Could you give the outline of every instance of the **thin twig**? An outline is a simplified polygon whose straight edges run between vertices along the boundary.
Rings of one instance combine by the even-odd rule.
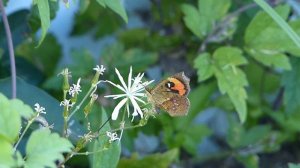
[[[10,60],[11,73],[12,79],[12,99],[15,99],[16,97],[17,88],[16,87],[16,67],[15,63],[14,48],[12,40],[12,37],[10,27],[8,22],[7,15],[6,15],[4,7],[3,2],[4,1],[0,0],[0,9],[2,16],[4,26],[6,34],[8,47]]]

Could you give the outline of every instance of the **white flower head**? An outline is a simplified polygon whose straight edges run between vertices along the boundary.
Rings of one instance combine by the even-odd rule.
[[[60,106],[63,106],[67,108],[68,111],[69,109],[69,108],[73,106],[75,103],[70,103],[70,100],[65,99],[65,100],[60,103]]]
[[[107,131],[106,131],[106,135],[111,139],[109,139],[109,143],[110,143],[116,140],[120,140],[120,139],[115,131],[114,133]]]
[[[44,107],[40,106],[40,104],[39,103],[35,103],[34,107],[35,105],[35,108],[34,108],[37,113],[39,113],[46,114],[45,109]]]
[[[92,69],[94,70],[100,74],[101,75],[103,75],[104,71],[105,73],[106,68],[102,65],[101,64],[100,68],[98,64],[95,68]]]
[[[69,96],[70,94],[73,98],[75,95],[75,94],[79,94],[79,92],[83,91],[81,89],[80,82],[81,78],[79,78],[77,82],[77,84],[72,84],[74,85],[70,87],[68,93],[69,91]]]
[[[145,97],[145,94],[141,92],[144,91],[145,87],[154,81],[150,81],[142,82],[142,79],[144,75],[144,73],[139,73],[133,80],[132,77],[132,67],[130,67],[130,71],[128,77],[128,81],[127,86],[123,78],[117,69],[115,69],[115,71],[122,85],[116,84],[110,81],[106,81],[119,89],[123,92],[122,94],[108,95],[104,97],[112,97],[113,99],[117,99],[122,98],[122,100],[117,104],[112,113],[112,120],[116,120],[118,116],[120,110],[125,104],[129,117],[129,104],[131,103],[134,109],[132,114],[133,116],[134,117],[138,115],[142,118],[143,118],[143,113],[140,107],[137,102],[141,103],[146,104],[141,98],[141,97]]]

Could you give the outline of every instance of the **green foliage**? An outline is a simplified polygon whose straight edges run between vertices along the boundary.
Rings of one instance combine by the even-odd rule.
[[[239,115],[241,122],[245,122],[247,114],[247,109],[246,102],[247,94],[244,87],[248,85],[246,77],[244,73],[238,66],[246,64],[247,60],[242,56],[242,52],[240,49],[232,47],[221,47],[214,52],[212,56],[208,53],[200,54],[196,60],[195,58],[195,67],[197,70],[199,77],[199,81],[202,81],[211,77],[214,73],[218,81],[218,85],[221,92],[223,94],[227,93],[235,107]],[[204,79],[201,79],[201,76],[204,76]]]
[[[128,18],[125,10],[122,4],[121,5],[121,0],[97,0],[98,3],[104,7],[108,7],[109,8],[119,15],[120,16],[121,16],[123,20],[127,23],[128,22]]]
[[[137,72],[141,72],[145,70],[149,65],[153,64],[157,60],[158,56],[156,53],[152,52],[147,52],[143,50],[138,48],[134,48],[127,50],[125,50],[124,45],[119,43],[116,44],[111,46],[107,48],[104,52],[102,56],[102,60],[107,66],[109,70],[113,70],[114,72],[114,68],[119,68],[117,69],[125,74],[129,72],[128,66],[129,67],[135,64],[134,70]]]
[[[104,151],[96,153],[92,156],[92,166],[90,167],[97,168],[116,167],[120,158],[121,150],[121,144],[117,141],[110,143],[109,142],[109,138],[106,136],[105,137],[101,136],[93,143],[92,147],[92,151],[96,152],[101,150],[105,150]],[[111,128],[109,124],[107,124],[103,126],[103,127],[99,132],[104,134],[105,136],[107,131],[111,130]],[[102,108],[101,112],[102,114],[101,121],[102,125],[108,118],[105,110]]]
[[[55,161],[58,160],[58,161],[62,161],[64,157],[63,157],[62,153],[65,152],[70,152],[73,146],[68,140],[61,137],[56,133],[51,133],[50,130],[45,128],[46,129],[35,130],[37,131],[33,132],[29,138],[28,142],[26,146],[26,155],[27,157],[25,163],[25,167],[30,168],[50,167],[52,168],[56,167]]]
[[[61,56],[61,47],[56,40],[55,37],[50,34],[43,41],[38,48],[35,48],[35,44],[28,42],[23,43],[16,48],[16,54],[19,56],[23,57],[31,63],[32,63],[44,74],[48,76],[53,75],[55,71],[58,62]]]
[[[12,167],[16,164],[14,164],[13,153],[13,148],[12,146],[4,137],[0,136],[0,149],[1,147],[0,154],[0,167],[3,168],[7,168]]]
[[[289,70],[291,68],[288,57],[286,56],[286,52],[294,54],[295,56],[299,56],[299,52],[300,50],[294,43],[276,23],[270,16],[263,12],[259,12],[254,18],[251,22],[246,31],[245,37],[245,41],[248,53],[255,59],[263,64],[267,66],[272,66],[280,68]],[[290,11],[290,8],[287,6],[280,6],[275,9],[279,15],[285,19],[287,18]],[[296,23],[299,21],[294,21],[289,24],[297,30],[299,30],[300,25]]]
[[[10,28],[12,35],[12,37],[15,47],[23,41],[27,39],[27,37],[25,34],[31,33],[29,27],[27,23],[27,18],[29,14],[29,11],[27,10],[20,10],[16,12],[9,15],[8,17],[8,21],[10,24]],[[2,19],[1,18],[0,25],[0,45],[1,47],[4,51],[4,53],[8,51],[7,46],[7,41],[5,33],[4,26]]]
[[[300,37],[294,31],[281,16],[276,13],[276,11],[272,9],[273,8],[264,1],[262,0],[255,0],[255,1],[260,7],[264,9],[265,12],[269,14],[272,18],[285,32],[289,37],[297,46],[299,49],[300,47]]]
[[[227,12],[230,6],[231,2],[230,0],[221,1],[217,0],[198,0],[198,9],[191,5],[187,4],[183,4],[182,7],[182,12],[184,13],[185,17],[184,16],[184,21],[186,25],[195,35],[201,39],[202,39],[211,32],[212,29],[216,21],[219,21]]]
[[[0,104],[1,108],[0,119],[0,137],[2,137],[4,138],[11,143],[15,142],[21,128],[21,118],[19,113],[20,112],[16,110],[19,108],[23,108],[22,107],[18,106],[16,107],[12,106],[17,104],[13,103],[6,98],[3,94],[0,94]]]
[[[209,97],[216,88],[215,84],[211,85],[197,87],[191,92],[189,97],[191,104],[190,110],[188,116],[183,118],[172,118],[168,116],[163,115],[158,118],[160,119],[165,136],[164,137],[164,142],[171,148],[177,148],[181,147],[191,154],[196,155],[196,150],[195,145],[202,141],[203,138],[210,135],[212,133],[210,129],[206,126],[201,124],[194,124],[193,121],[199,112],[207,107],[209,101]]]
[[[300,107],[300,91],[298,88],[298,87],[300,84],[300,59],[298,58],[291,58],[292,70],[290,71],[285,72],[282,79],[282,83],[285,89],[284,96],[284,101],[285,107],[287,112],[291,113],[292,112],[297,112],[297,111]]]
[[[178,157],[178,149],[173,149],[163,153],[159,153],[150,155],[140,159],[139,158],[138,154],[134,154],[128,159],[121,159],[118,165],[118,168],[128,168],[126,167],[137,168],[143,167],[152,168],[162,168],[169,167],[172,162]]]
[[[47,30],[49,29],[50,25],[50,14],[49,1],[47,0],[34,0],[33,3],[35,5],[37,5],[41,22],[42,34],[40,39],[38,43],[38,46],[41,45],[42,42],[46,36]]]
[[[62,116],[62,109],[59,105],[59,101],[55,99],[47,93],[41,89],[28,83],[23,80],[18,78],[17,81],[18,90],[17,93],[17,97],[21,100],[26,104],[31,105],[32,108],[36,102],[37,103],[46,108],[47,115],[45,117],[49,124],[54,123],[54,130],[58,132],[61,132],[63,128],[63,118],[57,116]],[[0,92],[5,94],[5,95],[10,97],[11,91],[11,78],[8,78],[0,80]],[[74,121],[74,125],[73,126],[77,128],[74,132],[74,133],[78,134],[82,134],[83,130],[81,125],[79,125],[78,121]],[[22,116],[26,117],[28,116],[27,105],[24,105],[20,107],[26,110],[19,112]],[[71,137],[72,139],[76,137]],[[18,108],[14,108],[12,109],[16,109]]]
[[[86,8],[80,15],[76,15],[75,24],[72,31],[72,35],[81,35],[90,31],[96,31],[95,35],[99,38],[119,30],[123,22],[120,18],[116,18],[115,13],[112,12],[114,11],[104,9],[104,8],[98,5],[96,1],[91,1],[89,5]],[[99,17],[101,17],[101,19],[99,22]],[[81,1],[84,2],[88,2],[86,1]]]

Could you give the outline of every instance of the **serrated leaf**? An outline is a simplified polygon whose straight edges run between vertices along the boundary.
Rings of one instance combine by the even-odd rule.
[[[241,122],[245,121],[247,113],[247,109],[246,102],[247,95],[246,91],[244,87],[248,85],[246,77],[243,71],[236,66],[238,65],[242,65],[248,62],[246,60],[241,54],[243,53],[237,48],[229,47],[221,47],[216,50],[213,55],[214,61],[215,62],[213,67],[214,73],[218,81],[218,85],[221,92],[223,94],[227,93],[229,96],[233,104],[239,115]]]
[[[173,149],[164,153],[160,153],[149,155],[141,159],[139,159],[137,154],[133,154],[130,159],[121,159],[119,165],[118,163],[118,168],[128,168],[126,167],[135,168],[139,168],[143,167],[152,168],[164,168],[169,167],[172,162],[178,157],[178,153],[179,153],[178,149]]]
[[[32,109],[29,105],[24,104],[21,100],[15,99],[11,100],[10,103],[11,107],[21,115],[21,117],[25,117],[23,118],[27,119],[31,118],[34,113]]]
[[[0,136],[0,166],[2,168],[9,168],[13,167],[15,163],[13,157],[13,152],[14,154],[13,147],[8,141],[7,141],[2,137]],[[1,99],[0,101],[1,103]]]
[[[49,125],[54,124],[54,126],[53,130],[60,132],[63,130],[63,120],[62,113],[63,109],[58,105],[61,103],[41,89],[36,87],[33,85],[27,83],[23,80],[19,78],[17,78],[17,87],[18,85],[17,93],[17,97],[25,103],[33,107],[35,103],[38,103],[46,109],[47,114],[43,116],[48,121]],[[6,96],[11,97],[11,80],[10,78],[0,79],[0,92],[1,92],[6,95]],[[84,133],[82,127],[77,120],[74,120],[74,124],[72,124],[69,128],[72,130],[73,134],[71,134],[69,138],[74,140],[75,139],[79,139],[77,135],[81,135]]]
[[[182,4],[181,9],[185,16],[184,17],[184,21],[187,27],[197,36],[201,39],[212,31],[213,27],[214,26],[216,21],[220,20],[227,12],[230,6],[231,2],[230,0],[222,0],[224,1],[216,0],[198,0],[198,9],[191,5],[187,4]]]
[[[197,57],[194,61],[194,66],[197,70],[198,80],[200,82],[208,79],[213,76],[213,69],[211,55],[208,53],[204,53],[197,56]]]
[[[295,55],[296,56],[300,56],[300,50],[295,44],[278,25],[269,15],[264,12],[258,12],[246,30],[245,37],[244,36],[246,47],[246,51],[258,61],[262,63],[267,66],[274,66],[280,68],[286,69],[290,69],[290,65],[288,57],[284,54],[287,52]],[[275,10],[282,18],[286,20],[289,14],[290,10],[289,6],[278,6]],[[289,25],[299,32],[300,25],[299,21],[293,21]]]
[[[0,108],[1,106],[0,115],[0,136],[4,137],[6,139],[11,143],[13,143],[17,137],[19,133],[19,131],[21,127],[21,119],[20,115],[16,109],[11,105],[9,100],[1,93],[0,94]]]
[[[273,66],[279,68],[285,69],[286,70],[290,70],[291,68],[290,62],[288,57],[284,54],[280,53],[274,53],[274,51],[268,51],[266,50],[262,51],[252,50],[248,52],[251,53],[252,57],[263,64],[267,66]]]
[[[194,6],[187,4],[183,4],[181,8],[184,15],[185,15],[183,19],[184,19],[185,25],[197,36],[201,39],[208,33],[205,30],[206,25],[203,24],[206,22],[202,23],[201,23],[199,11]]]
[[[37,5],[41,22],[41,26],[42,30],[41,37],[38,43],[38,47],[40,45],[46,36],[47,32],[48,28],[49,30],[50,24],[50,11],[49,4],[48,0],[35,0],[34,3],[36,5]]]
[[[120,16],[121,16],[123,20],[127,23],[128,23],[128,19],[125,9],[121,3],[121,1],[119,0],[97,0],[98,3],[104,7],[108,7]]]
[[[56,133],[51,133],[49,129],[44,128],[44,129],[37,130],[32,133],[29,138],[28,142],[26,146],[26,154],[27,158],[25,162],[25,168],[34,168],[47,167],[56,168],[55,160],[56,161],[58,160],[61,161],[64,159],[63,154],[65,152],[70,152],[73,146],[70,141],[66,139],[61,137]]]
[[[215,61],[216,59],[217,63],[217,64],[223,68],[225,68],[229,66],[236,66],[243,65],[247,64],[247,62],[246,58],[242,56],[242,52],[239,48],[229,47],[220,47],[215,51],[213,55]]]
[[[92,168],[99,168],[116,167],[120,158],[121,150],[121,146],[119,142],[117,141],[115,141],[110,144],[108,143],[109,139],[106,135],[104,137],[102,136],[97,139],[97,141],[95,141],[92,148],[94,152],[97,151],[102,150],[109,144],[109,147],[108,149],[103,151],[104,152],[97,153],[92,156]],[[102,124],[105,123],[108,118],[106,114],[106,112],[103,107],[101,111],[102,113],[101,122]],[[107,124],[103,126],[103,127],[100,131],[100,133],[104,133],[107,131],[111,130],[111,128],[109,122]]]
[[[296,112],[300,107],[300,92],[299,88],[300,84],[300,58],[291,58],[292,68],[292,70],[284,72],[283,75],[281,83],[282,83],[285,89],[284,92],[284,99],[285,111],[289,113]]]

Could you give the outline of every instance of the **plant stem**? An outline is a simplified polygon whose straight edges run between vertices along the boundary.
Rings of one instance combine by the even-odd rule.
[[[80,155],[87,155],[99,153],[104,151],[108,149],[102,149],[97,151],[92,152],[88,152],[87,150],[87,152],[83,152],[73,153],[73,156]]]
[[[16,68],[15,61],[14,50],[12,38],[10,27],[8,22],[7,15],[6,15],[4,7],[3,2],[4,1],[0,0],[0,10],[2,14],[2,17],[6,34],[8,47],[10,60],[11,73],[12,79],[12,99],[15,99],[16,97],[17,88],[16,85]]]
[[[77,105],[75,109],[74,108],[74,112],[73,110],[67,119],[68,122],[72,116],[79,110],[83,103],[88,97],[94,89],[94,86],[92,85],[89,90],[85,96],[81,101],[79,105]]]
[[[27,124],[21,135],[16,144],[14,147],[14,150],[15,152],[20,142],[25,134],[32,123],[33,123],[34,119],[35,118],[31,119],[30,119]]]

